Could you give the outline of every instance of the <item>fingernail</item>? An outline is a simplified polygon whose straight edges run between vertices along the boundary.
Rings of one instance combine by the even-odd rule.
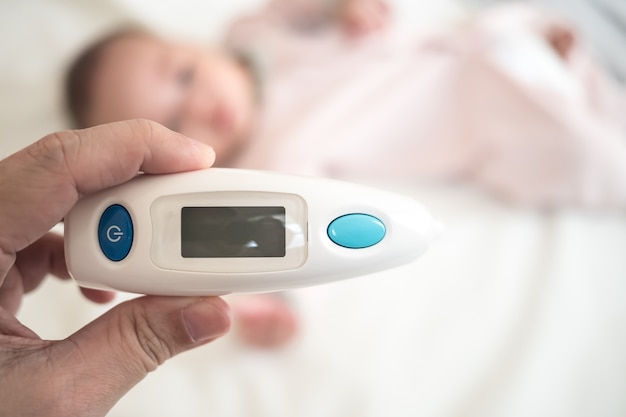
[[[209,145],[197,140],[191,139],[192,142],[197,151],[202,154],[205,160],[205,165],[210,166],[214,163],[216,155],[214,149]]]
[[[219,307],[215,301],[204,300],[200,300],[184,308],[182,313],[185,327],[189,335],[194,342],[201,342],[211,340],[223,335],[228,332],[231,322],[230,311],[225,303],[221,302]]]

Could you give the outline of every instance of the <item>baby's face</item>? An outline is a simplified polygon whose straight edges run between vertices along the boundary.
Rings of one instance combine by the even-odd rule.
[[[108,45],[101,56],[91,89],[91,103],[87,122],[92,125],[134,118],[144,118],[156,121],[172,129],[213,146],[217,155],[217,163],[225,164],[245,143],[253,123],[256,105],[253,83],[249,71],[232,58],[220,52],[192,46],[170,43],[144,35],[137,34],[119,39]]]

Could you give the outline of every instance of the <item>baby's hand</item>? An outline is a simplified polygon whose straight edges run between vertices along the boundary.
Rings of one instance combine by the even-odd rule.
[[[345,31],[352,36],[364,36],[387,27],[389,20],[390,11],[386,0],[341,0],[339,8],[338,15],[340,23]]]

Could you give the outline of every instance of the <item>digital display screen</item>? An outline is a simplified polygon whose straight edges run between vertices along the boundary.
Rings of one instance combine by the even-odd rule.
[[[181,252],[183,258],[240,258],[263,257],[284,257],[286,253],[286,246],[285,207],[244,207],[183,207],[181,211]]]

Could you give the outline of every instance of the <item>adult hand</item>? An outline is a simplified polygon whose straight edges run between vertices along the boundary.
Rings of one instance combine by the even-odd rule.
[[[23,294],[35,288],[48,273],[67,278],[62,239],[46,233],[67,214],[81,196],[128,181],[140,171],[147,173],[166,173],[205,168],[212,165],[215,155],[211,148],[151,122],[135,120],[96,127],[80,131],[69,131],[48,135],[36,143],[0,162],[0,416],[104,416],[118,400],[151,371],[176,354],[211,341],[227,332],[230,325],[230,315],[227,304],[218,297],[142,297],[120,304],[65,340],[46,342],[14,317]],[[111,299],[109,294],[92,291],[85,294],[96,302]]]

